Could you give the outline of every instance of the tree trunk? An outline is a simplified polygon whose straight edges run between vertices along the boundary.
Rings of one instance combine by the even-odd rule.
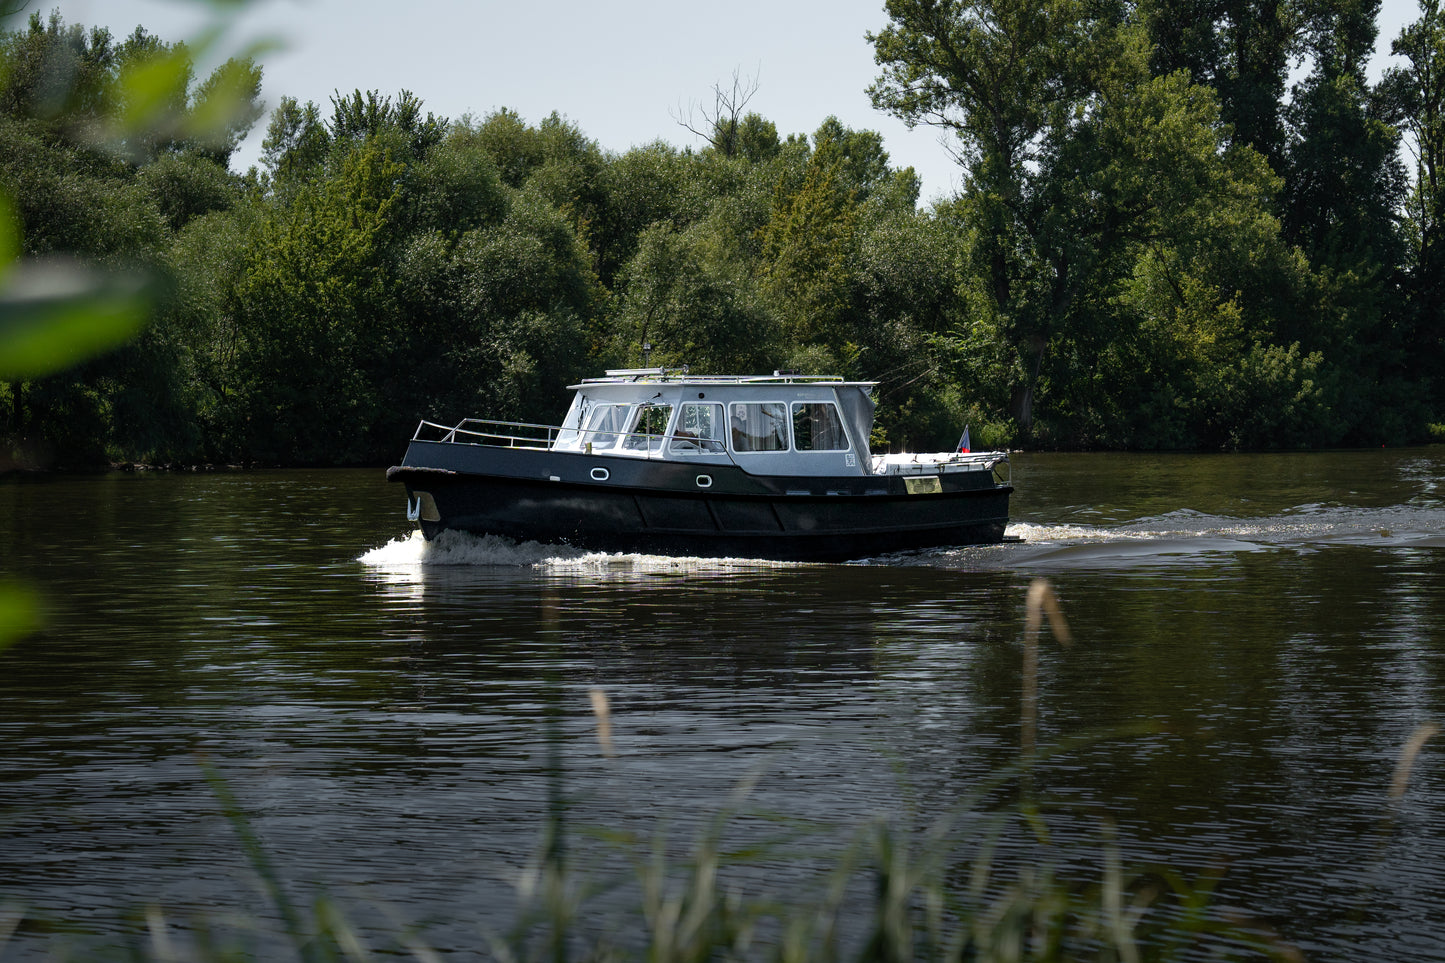
[[[1033,385],[1026,383],[1015,386],[1011,394],[1009,405],[1009,414],[1021,428],[1024,436],[1028,436],[1031,431],[1033,392]]]
[[[1032,408],[1035,390],[1041,368],[1042,357],[1047,344],[1046,339],[1035,335],[1029,339],[1027,346],[1033,357],[1032,371],[1027,380],[1013,389],[1009,404],[1009,414],[1019,425],[1026,439],[1032,432]]]

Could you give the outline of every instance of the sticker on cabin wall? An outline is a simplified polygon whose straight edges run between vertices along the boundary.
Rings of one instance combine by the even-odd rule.
[[[845,467],[856,467],[857,462],[856,459],[856,455],[852,452],[845,453]]]
[[[934,494],[942,492],[941,482],[938,476],[921,476],[919,477],[908,477],[904,479],[907,492],[911,494]]]

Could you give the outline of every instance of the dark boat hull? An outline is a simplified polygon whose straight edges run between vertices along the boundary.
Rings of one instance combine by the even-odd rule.
[[[991,471],[961,472],[941,478],[938,491],[913,494],[898,476],[854,476],[819,479],[758,477],[723,462],[674,463],[632,458],[603,458],[534,450],[493,449],[413,442],[404,465],[389,470],[388,477],[406,485],[409,505],[428,540],[447,529],[549,543],[563,543],[589,550],[687,556],[757,558],[808,561],[840,561],[928,547],[1000,542],[1004,537],[1011,486],[996,483]]]

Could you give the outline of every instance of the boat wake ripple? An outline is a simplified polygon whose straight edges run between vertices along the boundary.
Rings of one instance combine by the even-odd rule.
[[[1352,545],[1396,550],[1445,548],[1445,509],[1407,504],[1381,508],[1309,504],[1270,517],[1236,518],[1185,510],[1109,524],[1017,522],[1008,526],[1006,544],[929,550],[864,560],[865,565],[983,569],[1046,569],[1171,567],[1206,563],[1226,557],[1264,551],[1318,552],[1332,546]],[[413,579],[424,571],[452,567],[528,569],[549,574],[587,577],[686,574],[723,574],[763,568],[785,568],[806,564],[738,559],[692,558],[587,552],[564,545],[514,541],[496,536],[476,536],[448,530],[429,543],[416,531],[363,554],[358,561],[383,573]]]
[[[1008,567],[1034,567],[1047,568],[1165,566],[1196,563],[1224,556],[1263,551],[1315,552],[1334,546],[1361,546],[1396,550],[1445,548],[1445,511],[1433,506],[1401,505],[1385,507],[1309,505],[1264,518],[1232,518],[1184,510],[1110,525],[1015,523],[1006,530],[1011,541],[993,561]],[[953,561],[980,565],[978,553],[965,556],[957,549]]]
[[[687,558],[637,554],[587,552],[570,546],[529,541],[520,543],[498,536],[478,536],[456,531],[442,531],[434,541],[427,542],[418,530],[361,555],[358,562],[385,571],[402,572],[440,566],[461,566],[539,569],[559,573],[612,573],[621,572],[651,574],[675,572],[724,571],[763,567],[789,567],[798,563],[719,558]]]

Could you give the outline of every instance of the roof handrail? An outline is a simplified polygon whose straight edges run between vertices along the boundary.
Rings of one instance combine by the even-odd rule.
[[[836,384],[862,384],[873,385],[877,382],[850,382],[839,375],[805,375],[776,373],[772,375],[690,375],[685,368],[680,371],[673,369],[608,369],[602,378],[583,378],[579,385],[594,385],[638,382],[648,378],[660,381],[682,381],[707,384],[761,384],[765,383]]]

